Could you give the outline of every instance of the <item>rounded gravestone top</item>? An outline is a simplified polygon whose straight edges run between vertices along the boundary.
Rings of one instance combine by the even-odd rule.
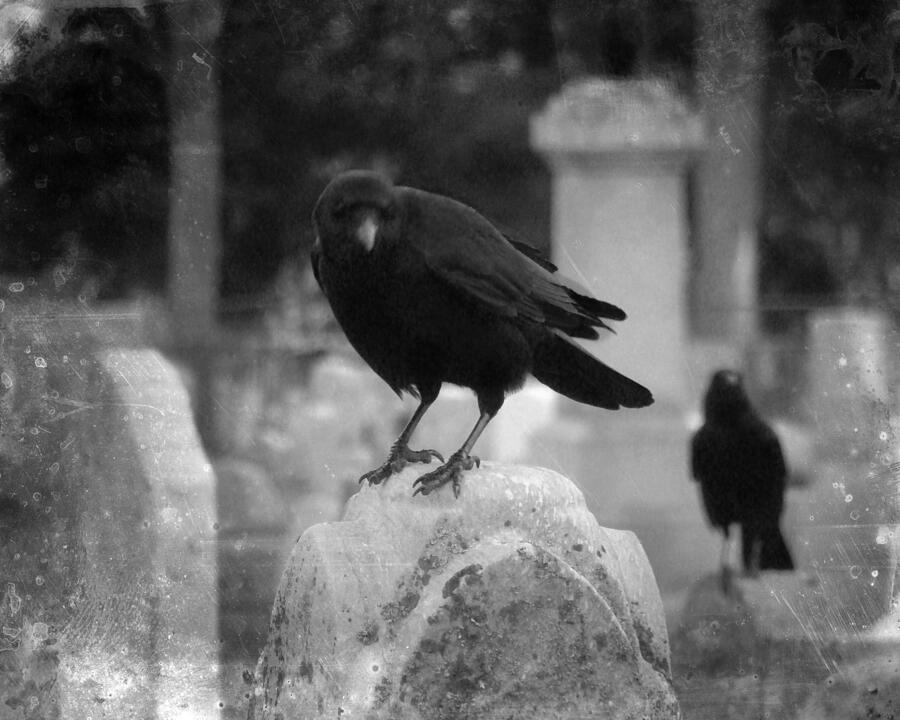
[[[671,84],[659,79],[639,79],[589,78],[568,84],[556,95],[549,99],[544,109],[531,118],[531,146],[551,157],[578,155],[629,155],[639,159],[648,154],[664,152],[685,154],[689,151],[700,149],[704,143],[704,128],[701,116],[690,109]]]

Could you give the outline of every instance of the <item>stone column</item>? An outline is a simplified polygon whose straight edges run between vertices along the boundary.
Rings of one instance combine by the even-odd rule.
[[[684,407],[687,397],[687,276],[688,240],[686,168],[691,157],[703,142],[703,124],[663,82],[653,80],[592,79],[569,85],[532,119],[531,144],[546,158],[553,172],[553,256],[561,271],[582,282],[599,297],[622,307],[630,316],[598,350],[605,360],[652,389],[658,402]]]
[[[696,190],[696,243],[693,254],[693,272],[691,294],[693,331],[700,337],[744,350],[757,334],[757,231],[761,202],[763,151],[763,99],[766,49],[764,10],[767,3],[757,0],[735,3],[723,3],[718,0],[702,0],[696,4],[700,29],[698,40],[698,84],[703,112],[709,126],[709,143],[698,164]]]
[[[215,326],[218,298],[221,233],[220,227],[221,149],[219,126],[219,86],[215,60],[209,51],[219,32],[222,14],[218,2],[172,3],[168,12],[172,18],[173,64],[170,86],[172,172],[169,229],[169,266],[168,293],[177,343],[195,346],[211,335]]]

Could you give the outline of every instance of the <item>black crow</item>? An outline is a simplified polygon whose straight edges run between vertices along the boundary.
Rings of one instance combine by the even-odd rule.
[[[691,473],[700,485],[703,504],[710,523],[723,532],[722,563],[723,590],[727,593],[730,582],[730,567],[728,561],[730,545],[730,525],[741,525],[742,562],[746,571],[752,575],[763,569],[790,570],[795,566],[779,526],[783,508],[787,470],[780,443],[775,433],[754,410],[744,389],[741,374],[728,370],[718,370],[712,378],[704,400],[705,423],[693,436],[691,447]]]
[[[475,210],[450,198],[393,184],[380,173],[351,170],[338,176],[324,190],[312,214],[317,237],[312,252],[312,266],[317,280],[353,348],[396,393],[409,392],[421,401],[393,446],[385,464],[359,478],[376,485],[409,463],[444,459],[436,450],[411,450],[407,443],[423,415],[436,399],[444,381],[474,390],[481,416],[465,442],[443,465],[417,479],[417,492],[427,494],[450,481],[457,496],[460,473],[480,463],[471,451],[478,437],[502,405],[506,394],[520,388],[528,372],[562,395],[601,408],[642,407],[653,403],[650,391],[603,364],[568,338],[598,338],[597,327],[609,329],[603,320],[624,320],[625,312],[613,305],[593,298],[556,273],[556,268],[532,247],[509,240]]]

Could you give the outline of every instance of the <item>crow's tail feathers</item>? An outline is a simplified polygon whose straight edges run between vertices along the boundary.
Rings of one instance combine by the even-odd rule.
[[[794,570],[794,563],[789,549],[779,527],[775,525],[766,529],[753,528],[748,523],[741,526],[742,536],[742,554],[745,568],[750,569],[755,561],[754,555],[758,553],[758,570]]]
[[[562,395],[579,402],[608,409],[617,409],[621,407],[636,408],[648,406],[653,402],[652,394],[645,387],[610,368],[563,335],[553,332],[537,346],[534,352],[532,373],[536,379]]]

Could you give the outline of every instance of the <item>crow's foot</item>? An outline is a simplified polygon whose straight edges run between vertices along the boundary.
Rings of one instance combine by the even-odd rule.
[[[405,444],[399,444],[395,443],[392,447],[387,460],[382,466],[366,473],[359,479],[359,483],[367,482],[371,485],[378,485],[394,474],[403,469],[406,465],[415,462],[430,463],[433,457],[443,462],[443,456],[434,449],[418,450],[412,450]]]
[[[437,469],[419,477],[413,484],[415,488],[413,495],[420,494],[427,495],[451,481],[453,488],[454,496],[458,498],[460,489],[460,475],[465,470],[469,470],[476,466],[480,466],[480,460],[477,456],[471,455],[461,450],[453,454],[447,462]]]

